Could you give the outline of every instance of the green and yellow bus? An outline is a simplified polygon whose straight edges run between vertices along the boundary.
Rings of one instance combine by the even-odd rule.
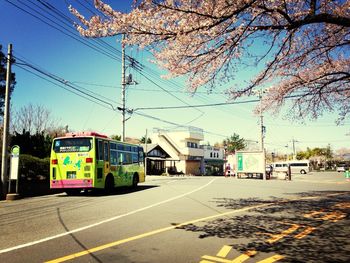
[[[63,137],[55,138],[52,144],[50,162],[50,189],[62,189],[68,194],[78,194],[81,190],[94,189],[104,189],[108,192],[112,192],[115,187],[124,186],[129,186],[136,187],[138,183],[145,181],[144,162],[144,155],[143,148],[137,145],[116,141],[95,132],[81,132],[77,133],[68,133]]]

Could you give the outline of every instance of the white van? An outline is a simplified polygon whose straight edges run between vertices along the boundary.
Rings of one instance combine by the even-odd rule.
[[[273,168],[273,172],[288,172],[288,162],[276,162],[272,164]]]
[[[309,160],[290,160],[292,161],[280,162],[275,162],[273,165],[273,171],[278,172],[287,172],[288,170],[288,165],[289,165],[291,169],[291,173],[296,173],[305,174],[310,172],[310,164]]]
[[[292,173],[296,173],[305,174],[310,172],[310,164],[309,160],[291,160],[293,161],[289,161],[289,163],[291,167],[291,171]]]

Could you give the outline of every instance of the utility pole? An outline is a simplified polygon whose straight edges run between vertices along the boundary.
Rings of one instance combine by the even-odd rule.
[[[125,62],[125,45],[123,42],[125,39],[125,34],[123,34],[122,39],[122,95],[121,93],[122,101],[122,138],[122,142],[125,142],[125,115],[126,111],[125,100],[125,92],[126,88],[125,73],[126,69]]]
[[[297,159],[296,158],[296,155],[295,142],[299,142],[293,138],[292,140],[293,154],[293,160]]]
[[[9,44],[8,47],[7,64],[6,81],[5,96],[4,107],[4,111],[3,122],[4,120],[3,129],[3,135],[2,156],[1,179],[1,193],[0,197],[5,196],[7,192],[7,188],[6,183],[8,180],[8,173],[7,175],[8,167],[8,142],[9,124],[10,118],[9,114],[10,100],[9,94],[11,82],[11,72],[12,50],[12,44]]]
[[[262,93],[263,93],[260,89],[258,95],[259,93],[260,109],[260,122],[261,138],[261,151],[264,151],[264,140],[265,128],[263,124],[263,120],[262,107]]]
[[[258,95],[259,99],[259,103],[260,103],[259,107],[260,131],[260,150],[263,154],[264,161],[263,159],[264,166],[263,179],[266,180],[266,168],[265,170],[266,158],[265,154],[264,141],[265,131],[266,131],[265,127],[263,123],[262,104],[262,94],[266,91],[260,90],[256,91],[253,91],[253,94]]]
[[[259,93],[260,109],[260,121],[261,139],[261,150],[263,154],[264,158],[264,165],[263,180],[266,180],[266,159],[264,145],[265,127],[263,123],[262,105],[262,95],[263,91],[261,90],[260,89],[258,95]]]
[[[127,85],[134,85],[139,84],[134,80],[133,79],[131,74],[129,74],[126,78],[126,74],[125,51],[125,45],[126,44],[122,43],[122,92],[122,107],[117,107],[118,110],[122,111],[122,136],[121,141],[125,143],[125,124],[128,119],[130,119],[130,117],[129,116],[126,120],[126,113],[132,114],[132,110],[127,110],[126,105],[126,101],[125,94]],[[134,62],[136,61],[129,57],[128,58],[131,62],[131,67],[133,67]],[[122,39],[123,42],[125,39],[125,34],[123,34]]]

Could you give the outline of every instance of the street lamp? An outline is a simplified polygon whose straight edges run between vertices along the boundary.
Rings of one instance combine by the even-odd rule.
[[[223,168],[224,172],[224,176],[226,177],[226,173],[227,173],[226,169],[227,165],[226,167],[227,158],[226,160],[227,148],[227,144],[225,140],[224,145],[224,167]]]

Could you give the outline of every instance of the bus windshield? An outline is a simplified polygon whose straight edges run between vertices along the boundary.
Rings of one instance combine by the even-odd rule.
[[[59,153],[78,152],[87,152],[91,150],[92,146],[92,138],[65,138],[61,139],[57,139],[55,140],[53,145],[53,149],[55,153]]]

